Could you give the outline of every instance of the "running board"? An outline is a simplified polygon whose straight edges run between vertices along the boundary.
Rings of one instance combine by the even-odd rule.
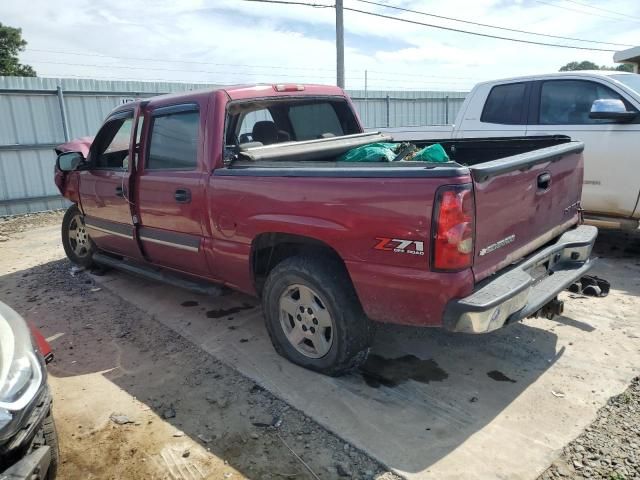
[[[222,287],[203,281],[194,280],[188,279],[158,268],[139,264],[135,264],[100,253],[93,254],[93,261],[101,265],[110,267],[144,278],[156,281],[204,295],[213,296],[220,296],[222,293]]]

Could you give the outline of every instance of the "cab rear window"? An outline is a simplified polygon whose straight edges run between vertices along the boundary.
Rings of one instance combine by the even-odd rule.
[[[300,141],[321,138],[324,136],[342,136],[344,133],[337,114],[334,108],[328,103],[293,106],[289,108],[289,117],[294,133],[296,139]]]
[[[349,104],[344,99],[275,99],[258,102],[238,102],[230,105],[227,120],[227,128],[226,143],[227,147],[246,144],[265,145],[289,142],[304,141],[360,133],[358,122]]]

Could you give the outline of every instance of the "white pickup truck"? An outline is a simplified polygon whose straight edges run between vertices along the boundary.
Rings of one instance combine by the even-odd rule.
[[[582,204],[587,222],[603,228],[638,228],[640,217],[640,75],[615,71],[576,71],[505,79],[480,83],[467,96],[454,125],[427,127],[382,129],[397,140],[412,139],[453,139],[465,137],[499,137],[557,135],[565,135],[585,143]]]

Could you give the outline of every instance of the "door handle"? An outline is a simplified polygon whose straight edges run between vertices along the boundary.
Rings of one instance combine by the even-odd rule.
[[[119,186],[115,188],[115,195],[118,197],[122,197],[123,199],[126,193],[126,190],[123,189],[123,187]]]
[[[537,184],[538,188],[542,190],[546,190],[550,187],[551,183],[551,174],[549,173],[543,173],[538,176],[537,180]]]
[[[191,193],[189,189],[188,189],[178,188],[180,189],[176,189],[174,196],[176,202],[181,203],[190,203],[191,199]]]

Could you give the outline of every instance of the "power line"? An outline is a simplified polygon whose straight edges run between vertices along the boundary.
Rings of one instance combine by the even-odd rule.
[[[320,4],[312,3],[297,1],[273,0],[242,0],[245,1],[259,3],[284,4],[282,5],[296,5],[307,6],[317,8],[336,8],[333,4],[329,5],[325,4]]]
[[[172,63],[195,64],[204,65],[223,66],[272,69],[303,70],[314,71],[328,71],[335,72],[335,69],[331,69],[311,67],[295,67],[283,66],[261,65],[239,64],[217,63],[212,62],[194,61],[172,59],[168,59],[137,57],[127,57],[93,53],[67,52],[63,51],[42,49],[25,48],[25,51],[30,52],[35,52],[52,53],[77,56],[85,56],[105,58],[110,58],[122,60],[141,61],[150,61]]]
[[[592,51],[611,52],[616,52],[616,50],[578,46],[565,45],[512,38],[489,34],[475,32],[454,28],[420,22],[415,20],[405,19],[377,13],[362,10],[349,7],[344,7],[345,10],[351,11],[363,14],[397,21],[412,24],[450,31],[484,37],[520,43],[571,49]],[[272,0],[260,0],[265,2]],[[253,0],[243,0],[246,1],[255,1]]]
[[[233,64],[197,61],[189,61],[169,59],[133,57],[128,57],[91,53],[69,52],[65,51],[41,49],[33,49],[27,48],[26,51],[35,52],[52,53],[85,57],[94,57],[130,61],[146,61],[182,64],[181,63],[202,65],[225,66],[258,69],[296,70],[314,72],[335,72],[335,69],[323,68],[311,68],[288,66],[258,65],[244,64]],[[420,74],[403,72],[402,77],[438,78],[443,79],[474,80],[478,80],[479,77]],[[62,65],[108,67],[112,65],[87,64],[83,63],[55,62],[47,60],[39,60],[30,60],[31,63],[37,63],[58,64]],[[397,72],[372,70],[367,70],[371,73],[376,73],[386,75],[393,75],[397,76]],[[143,67],[126,67],[129,68],[139,69]],[[113,66],[117,68],[125,68],[122,66]],[[144,67],[144,69],[153,69],[150,67]],[[230,72],[241,74],[244,72]],[[322,75],[325,79],[330,77]],[[170,69],[165,69],[171,71],[177,71]],[[311,72],[308,76],[312,76]]]
[[[484,33],[475,32],[462,29],[431,24],[414,20],[400,18],[389,15],[367,11],[350,7],[344,7],[344,10],[396,21],[438,29],[471,35],[513,42],[560,48],[591,51],[614,52],[617,50],[608,49],[559,44],[529,40],[519,39]],[[319,6],[326,7],[326,5],[303,3],[305,2],[287,2],[283,0],[241,0],[248,2],[253,2],[279,4],[289,4],[309,6]]]
[[[611,10],[605,9],[598,7],[582,2],[580,2],[576,0],[565,0],[565,1],[586,7],[597,10],[602,11],[607,13],[611,13],[617,15],[628,18],[634,18],[640,20],[640,17],[635,16],[621,13]]]
[[[33,61],[32,63],[36,63],[71,66],[92,67],[117,69],[144,70],[190,73],[203,73],[221,75],[236,74],[248,76],[263,76],[286,77],[291,78],[291,75],[281,73],[277,74],[269,73],[270,74],[262,73],[245,72],[223,71],[194,70],[174,69],[158,67],[137,66],[119,65],[106,65],[83,63],[55,62],[54,61]],[[298,78],[310,77],[321,78],[333,78],[332,76],[312,74],[306,75],[297,75]]]
[[[226,76],[234,75],[240,77],[244,76],[263,77],[284,77],[294,80],[298,80],[309,81],[309,79],[323,79],[334,78],[331,76],[322,76],[312,75],[298,76],[286,74],[272,74],[252,73],[228,71],[223,72],[202,70],[193,70],[158,68],[136,67],[121,65],[106,65],[83,63],[74,63],[47,61],[38,62],[45,64],[71,66],[112,69],[138,70],[167,72],[194,73],[202,73]],[[412,80],[402,79],[403,83],[426,84],[458,84],[462,83],[466,84],[471,82],[463,82],[452,80],[433,81],[426,76],[421,80]],[[391,77],[377,76],[372,81],[390,81],[398,80],[398,76]],[[360,76],[348,76],[348,80],[361,80]],[[434,77],[443,79],[450,78],[457,78],[455,77]]]
[[[574,12],[606,19],[613,20],[618,22],[623,21],[638,23],[639,21],[632,18],[627,18],[615,17],[607,16],[595,13],[560,5],[542,0],[534,0],[539,3],[557,8]]]
[[[568,37],[534,32],[505,27],[498,26],[449,17],[401,7],[393,5],[380,3],[369,0],[355,0],[359,2],[383,7],[395,10],[418,14],[431,17],[452,21],[479,26],[514,32],[553,38],[599,44],[615,45],[618,46],[631,47],[632,45],[609,42],[591,40],[573,37]]]

